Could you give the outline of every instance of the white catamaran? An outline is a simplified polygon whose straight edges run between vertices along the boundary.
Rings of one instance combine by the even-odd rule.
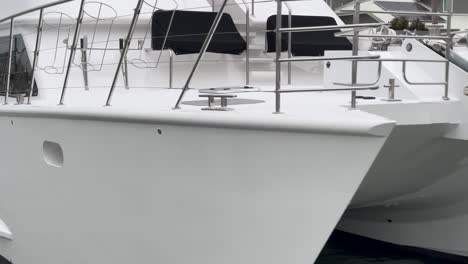
[[[465,15],[453,12],[451,0],[444,11],[412,11],[365,8],[369,1],[355,1],[336,13],[327,0],[284,1],[262,0],[25,0],[4,2],[0,14],[0,92],[4,105],[0,105],[0,165],[0,255],[15,264],[119,264],[136,263],[195,264],[313,264],[334,228],[392,243],[468,257],[468,193],[468,126],[467,69],[453,59],[453,50],[465,51],[463,29],[452,27],[452,21]],[[361,14],[438,16],[443,27],[426,34],[390,31],[386,21],[361,22]],[[353,23],[345,25],[338,14],[351,15]]]

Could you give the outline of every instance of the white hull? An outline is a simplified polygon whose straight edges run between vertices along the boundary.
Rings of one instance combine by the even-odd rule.
[[[468,143],[466,141],[444,137],[443,133],[452,125],[434,125],[430,126],[418,126],[396,129],[377,159],[355,197],[353,205],[347,212],[337,227],[341,230],[383,241],[401,245],[437,251],[457,255],[468,256],[468,234],[462,231],[468,222],[468,198],[465,187],[468,183],[467,172]],[[392,186],[386,189],[381,185]],[[393,166],[387,165],[390,160]],[[418,139],[411,135],[419,135]]]
[[[468,257],[468,234],[465,230],[468,223],[468,197],[466,193],[468,166],[468,131],[465,124],[467,121],[466,114],[468,102],[463,93],[463,88],[468,80],[466,72],[453,65],[450,74],[459,90],[460,102],[453,101],[447,104],[459,104],[455,111],[446,113],[448,118],[439,119],[442,109],[416,108],[409,108],[389,113],[388,109],[376,107],[363,107],[366,111],[391,117],[398,123],[370,170],[337,228],[347,232],[395,244],[440,252],[464,257]],[[434,58],[438,57],[427,48],[419,49],[419,57]],[[425,73],[438,71],[429,67],[421,70]],[[423,122],[414,122],[418,120],[427,119]]]
[[[26,108],[21,111],[15,108],[16,114],[3,112],[0,122],[1,137],[5,139],[0,156],[3,170],[0,179],[0,216],[12,233],[12,240],[0,238],[0,253],[15,264],[46,263],[52,264],[75,263],[171,263],[175,264],[262,263],[313,263],[351,199],[384,142],[392,124],[377,125],[369,123],[367,128],[346,131],[333,128],[296,127],[291,123],[278,122],[267,131],[265,126],[248,124],[248,118],[241,122],[231,118],[223,122],[198,119],[193,115],[179,113],[170,125],[163,115],[122,117],[111,111],[98,117],[99,121],[86,121],[97,118],[81,113],[60,113],[56,115]],[[48,165],[44,159],[44,155],[54,159],[53,154],[43,150],[43,141],[57,142],[63,150],[64,162],[61,168]]]
[[[43,32],[35,77],[39,92],[29,105],[9,105],[0,107],[0,167],[0,254],[18,264],[116,264],[139,263],[190,264],[309,264],[314,262],[328,238],[347,209],[339,227],[346,231],[390,242],[465,255],[468,244],[465,236],[452,237],[467,224],[464,207],[445,212],[450,206],[467,205],[463,191],[451,192],[456,188],[466,185],[463,179],[468,153],[465,149],[468,132],[468,101],[463,94],[468,75],[445,61],[416,40],[405,40],[401,46],[392,45],[386,52],[367,52],[371,41],[366,37],[361,42],[359,55],[374,59],[359,62],[355,84],[351,84],[351,51],[326,51],[322,61],[296,62],[282,72],[274,55],[265,53],[266,20],[275,13],[276,1],[261,1],[246,19],[248,4],[231,0],[227,10],[231,12],[240,36],[247,36],[249,51],[239,55],[205,54],[192,82],[188,81],[198,54],[170,56],[151,49],[147,27],[154,9],[146,5],[135,29],[134,40],[127,55],[128,88],[124,83],[122,72],[115,72],[121,58],[120,39],[125,38],[136,2],[119,1],[117,19],[85,20],[78,38],[88,37],[89,50],[79,48],[71,66],[66,90],[62,90],[69,51],[62,39],[72,37],[55,16]],[[282,14],[336,16],[323,0],[311,1],[291,1]],[[36,42],[36,17],[30,16],[17,21],[15,32],[22,34],[31,59]],[[201,111],[207,106],[206,89],[216,87],[221,89],[207,91],[214,96],[227,93],[238,97],[229,102],[230,111]],[[179,9],[211,11],[210,1],[186,1]],[[77,1],[60,10],[76,16]],[[396,101],[387,88],[389,83],[396,83]],[[113,75],[118,77],[113,95],[109,96]],[[187,82],[190,87],[182,101],[181,89]],[[283,77],[281,92],[273,93]],[[174,111],[178,97],[182,104]],[[402,61],[412,60],[405,69]],[[448,232],[442,232],[446,226],[454,227]],[[427,227],[435,232],[422,232]],[[252,89],[240,88],[248,84]],[[285,85],[290,76],[291,85]]]

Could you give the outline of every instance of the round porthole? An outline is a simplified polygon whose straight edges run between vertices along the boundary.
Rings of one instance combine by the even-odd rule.
[[[413,46],[412,43],[408,43],[406,46],[406,50],[409,52],[411,52],[413,50]]]

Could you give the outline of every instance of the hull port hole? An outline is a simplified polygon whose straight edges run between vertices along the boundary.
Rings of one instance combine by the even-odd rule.
[[[63,151],[60,145],[57,143],[49,141],[44,141],[43,144],[43,153],[44,161],[49,165],[55,167],[62,167],[64,162],[64,156]]]

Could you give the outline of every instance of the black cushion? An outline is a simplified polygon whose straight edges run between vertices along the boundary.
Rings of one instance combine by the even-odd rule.
[[[212,12],[184,11],[160,11],[154,13],[152,21],[152,50],[171,49],[177,54],[194,54],[199,53],[210,29],[218,13]],[[239,55],[244,52],[247,48],[246,42],[238,31],[232,18],[229,14],[224,13],[207,51],[208,52]],[[169,34],[164,48],[164,40],[168,31],[169,30]],[[174,17],[172,24],[169,28],[170,22],[173,15]]]
[[[292,33],[291,51],[294,56],[323,56],[326,49],[327,50],[352,50],[352,46],[347,38],[339,37],[335,37],[334,34],[341,31],[335,30],[331,30],[327,31],[321,31]],[[292,24],[290,27],[288,15],[282,15],[282,28],[293,27],[302,27],[321,26],[338,25],[333,17],[316,16],[292,16]],[[269,32],[276,30],[276,15],[275,15],[268,18],[267,25],[267,50],[269,52],[275,52],[276,50],[275,32]],[[282,51],[284,52],[288,50],[288,33],[282,33]]]

